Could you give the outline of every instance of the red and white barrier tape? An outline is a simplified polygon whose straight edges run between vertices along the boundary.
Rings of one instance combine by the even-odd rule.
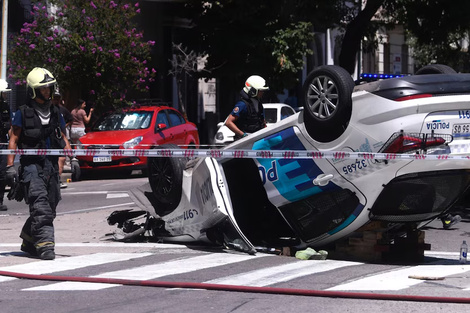
[[[323,152],[308,150],[270,150],[212,149],[19,149],[15,150],[5,149],[0,149],[0,154],[30,155],[75,156],[109,156],[122,157],[126,156],[135,157],[210,157],[219,159],[228,158],[246,158],[259,159],[263,158],[272,159],[333,159],[337,160],[344,159],[370,159],[393,160],[470,160],[470,154],[404,154],[382,153],[360,152],[328,151]]]

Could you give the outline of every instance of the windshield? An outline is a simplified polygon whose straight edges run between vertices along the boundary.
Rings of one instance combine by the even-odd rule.
[[[105,116],[100,119],[93,127],[92,131],[127,130],[144,129],[149,128],[153,114],[153,112],[138,111],[140,112],[129,112],[113,113]]]

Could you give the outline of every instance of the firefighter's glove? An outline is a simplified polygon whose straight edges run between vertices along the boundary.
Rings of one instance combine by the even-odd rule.
[[[17,181],[17,176],[18,178],[17,172],[14,166],[12,164],[11,166],[7,166],[6,173],[6,181],[9,186],[13,187],[13,186]]]

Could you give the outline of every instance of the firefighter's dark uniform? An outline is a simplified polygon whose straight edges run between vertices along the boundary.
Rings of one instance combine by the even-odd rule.
[[[20,236],[23,240],[22,250],[34,255],[35,253],[39,255],[46,250],[54,248],[54,232],[53,221],[56,215],[56,207],[61,198],[60,194],[58,164],[58,156],[31,155],[21,155],[20,159],[21,169],[19,173],[20,181],[24,186],[25,200],[29,205],[30,215],[23,227]],[[57,107],[52,105],[50,108],[51,112],[48,125],[42,125],[37,112],[31,105],[22,105],[15,114],[12,121],[13,126],[21,127],[21,134],[18,141],[18,149],[61,149],[65,148],[65,142],[61,135],[61,127],[66,126]]]
[[[264,110],[261,101],[253,97],[249,97],[247,93],[243,89],[240,93],[241,99],[235,106],[231,113],[231,115],[239,117],[235,123],[238,128],[245,133],[253,133],[265,127]],[[236,136],[236,139],[242,138],[240,136]],[[255,104],[258,108],[256,110]],[[253,103],[256,101],[258,103]]]
[[[8,149],[8,131],[11,125],[10,120],[10,109],[8,104],[0,97],[0,149]],[[0,211],[4,211],[8,209],[3,203],[4,196],[6,184],[6,175],[7,155],[0,154]]]

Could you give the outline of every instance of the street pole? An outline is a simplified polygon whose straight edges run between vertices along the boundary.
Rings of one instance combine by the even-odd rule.
[[[8,0],[3,0],[2,3],[2,22],[1,43],[1,50],[0,71],[0,78],[6,80],[6,76],[7,48],[7,39],[8,35],[7,31],[8,27]]]

